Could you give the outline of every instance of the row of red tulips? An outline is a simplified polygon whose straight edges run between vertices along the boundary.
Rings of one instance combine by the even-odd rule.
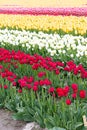
[[[61,70],[71,72],[75,75],[80,75],[81,78],[87,78],[87,69],[86,71],[82,64],[77,65],[73,62],[75,61],[68,61],[65,65],[63,62],[57,61],[52,61],[54,60],[50,57],[45,57],[45,58],[40,55],[36,54],[33,55],[27,54],[21,51],[17,51],[17,52],[13,50],[11,51],[7,50],[3,48],[0,48],[0,62],[2,62],[2,61],[6,63],[6,62],[10,63],[9,66],[10,68],[10,64],[13,64],[16,69],[18,67],[18,63],[22,64],[26,64],[31,65],[33,70],[36,70],[40,68],[44,68],[46,70],[50,71],[55,72],[56,75],[60,74]]]
[[[18,88],[18,93],[22,93],[22,89],[24,89],[24,88],[29,90],[32,89],[35,93],[39,91],[39,87],[42,87],[43,89],[43,86],[51,86],[46,89],[48,89],[48,93],[49,93],[54,97],[58,96],[59,98],[66,97],[66,104],[69,105],[71,104],[71,99],[67,98],[70,94],[72,99],[76,99],[78,96],[83,99],[86,98],[87,93],[86,90],[83,89],[79,91],[78,86],[78,85],[74,83],[70,86],[64,86],[64,88],[60,87],[54,88],[56,87],[52,87],[52,82],[48,79],[46,78],[42,80],[43,79],[40,79],[36,81],[35,82],[34,77],[30,76],[32,77],[29,77],[25,76],[19,79],[18,78],[19,77],[15,76],[17,75],[7,69],[5,69],[1,64],[0,67],[0,74],[2,78],[6,79],[11,82],[12,82],[12,85],[16,87],[17,87],[17,83],[19,83],[20,88]],[[41,78],[47,74],[44,72],[39,72],[38,75],[39,78]],[[4,85],[0,84],[0,88],[4,87],[4,89],[8,89],[8,86],[6,85],[2,86]],[[16,80],[18,79],[18,81]]]
[[[47,71],[55,72],[55,75],[59,75],[64,72],[73,73],[73,76],[78,75],[79,75],[79,78],[87,78],[87,72],[81,64],[80,64],[77,66],[73,61],[69,61],[65,64],[59,61],[53,61],[51,57],[45,57],[45,58],[41,56],[36,54],[34,55],[27,54],[23,52],[19,51],[13,51],[15,50],[10,51],[3,48],[0,48],[0,63],[1,61],[0,69],[0,73],[1,77],[11,82],[13,86],[15,86],[19,88],[17,89],[19,93],[22,93],[22,89],[26,89],[30,90],[32,89],[35,93],[39,91],[40,89],[45,87],[50,94],[54,97],[60,97],[58,98],[66,97],[66,104],[69,105],[71,104],[71,97],[72,99],[72,100],[77,98],[78,97],[82,98],[86,98],[86,90],[82,89],[79,89],[79,86],[75,83],[70,84],[72,85],[66,85],[62,88],[63,87],[53,86],[52,80],[51,82],[50,77],[47,77]],[[15,70],[16,69],[25,64],[28,66],[31,66],[32,71],[36,71],[37,71],[37,73],[36,77],[38,77],[36,81],[35,78],[35,77],[31,75],[32,76],[24,76],[19,77],[18,72],[17,74],[11,71],[11,66],[14,66]],[[8,89],[8,86],[4,84],[4,89]],[[40,71],[39,73],[37,70],[39,69],[44,69],[44,71]],[[3,86],[1,83],[0,87],[2,87]],[[3,67],[7,65],[7,67]],[[26,69],[25,71],[27,71]]]

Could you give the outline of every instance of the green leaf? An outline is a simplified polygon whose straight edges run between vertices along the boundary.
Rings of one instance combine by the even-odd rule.
[[[28,114],[29,115],[25,114],[24,113],[23,118],[24,121],[33,122],[34,120],[33,116]]]
[[[55,121],[53,117],[47,115],[47,116],[44,120],[45,125],[47,128],[51,128],[55,126],[56,126],[55,123]]]
[[[36,112],[34,116],[34,120],[38,123],[40,123],[38,124],[42,127],[44,127],[44,116]]]
[[[15,120],[24,120],[23,114],[25,113],[21,112],[20,113],[16,113],[12,115],[12,118]]]
[[[83,122],[78,122],[75,124],[75,128],[77,128],[83,125]]]
[[[66,130],[66,129],[58,127],[54,127],[50,129],[47,130]]]
[[[0,109],[4,107],[4,104],[2,102],[0,105]]]

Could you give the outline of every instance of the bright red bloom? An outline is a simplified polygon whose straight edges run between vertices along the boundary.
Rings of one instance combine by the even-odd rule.
[[[73,65],[69,66],[70,71],[73,71],[76,66],[77,65]]]
[[[75,74],[73,75],[77,75],[79,71],[78,67],[74,68],[73,73]]]
[[[40,85],[39,84],[39,81],[35,81],[34,84],[36,86]]]
[[[45,80],[40,80],[39,85],[40,83],[40,86],[46,85],[47,86],[52,84],[52,82],[48,79],[43,79]]]
[[[6,77],[6,73],[4,72],[2,72],[1,75],[2,78],[5,78]]]
[[[39,84],[41,85],[39,86],[43,86],[44,84],[44,80],[40,80]]]
[[[33,65],[33,61],[30,61],[30,65]]]
[[[18,93],[22,93],[22,89],[18,89]]]
[[[64,96],[67,96],[69,92],[70,88],[69,86],[66,86],[63,88]]]
[[[64,93],[63,88],[57,88],[56,91],[59,97],[63,97],[64,95]]]
[[[57,70],[56,68],[55,73],[57,75],[60,73],[58,68]]]
[[[50,87],[48,90],[49,93],[53,93],[55,89],[53,88],[55,87]]]
[[[7,89],[9,87],[6,85],[4,85],[4,89]]]
[[[65,64],[67,64],[65,68],[64,69],[64,70],[69,72],[73,71],[76,67],[76,65],[73,61],[69,61]]]
[[[12,75],[15,80],[17,78],[16,74],[14,74]]]
[[[27,88],[30,89],[32,88],[30,84],[27,84]]]
[[[56,68],[56,64],[57,66],[56,62],[50,61],[48,63],[50,67],[54,68],[52,69]]]
[[[44,79],[44,85],[51,85],[53,83],[48,79]]]
[[[66,71],[70,72],[70,68],[67,66],[63,69]]]
[[[2,67],[4,66],[0,65],[0,69],[4,68]]]
[[[81,73],[81,78],[87,78],[87,71],[85,71]]]
[[[64,88],[57,88],[56,91],[59,97],[67,96],[69,92],[70,88],[69,86],[65,86]]]
[[[68,66],[72,66],[75,65],[74,61],[71,60],[66,63]]]
[[[70,99],[66,99],[66,104],[69,105],[71,104],[71,100]]]
[[[56,65],[63,67],[64,65],[65,64],[59,61],[55,63],[58,64]]]
[[[11,85],[16,86],[16,82],[15,81],[11,83],[13,84]]]
[[[13,82],[14,80],[14,78],[9,76],[7,78],[8,81]]]
[[[19,83],[21,87],[26,87],[26,83],[27,84],[25,80],[23,79],[19,79],[18,82]]]
[[[33,64],[32,68],[33,70],[37,70],[39,68],[39,64],[35,63],[37,64]]]
[[[76,99],[77,95],[76,93],[73,93],[72,96],[73,99]]]
[[[79,64],[78,67],[79,70],[83,71],[84,68],[82,64]]]
[[[7,69],[5,69],[6,75],[7,76],[13,76],[13,72],[12,72]]]
[[[31,75],[30,78],[28,80],[29,83],[32,83],[34,79]]]
[[[86,91],[84,90],[80,90],[79,94],[80,98],[86,98]]]
[[[32,90],[33,88],[33,91],[36,91],[34,92],[38,91],[38,86],[33,86]]]
[[[52,61],[52,58],[50,57],[46,57],[45,60],[50,61]]]
[[[28,78],[29,77],[25,76],[22,78],[27,82],[28,82]]]
[[[39,79],[40,78],[46,75],[46,72],[39,72],[38,75]]]
[[[72,86],[72,89],[74,93],[77,93],[78,89],[78,85],[73,83],[71,86]]]

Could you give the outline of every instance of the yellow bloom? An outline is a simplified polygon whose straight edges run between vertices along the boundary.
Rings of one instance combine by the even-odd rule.
[[[18,29],[33,30],[37,30],[48,31],[46,32],[51,31],[57,31],[61,29],[63,31],[67,33],[72,32],[73,30],[77,33],[82,34],[82,35],[86,33],[87,29],[87,17],[81,16],[82,17],[72,16],[52,16],[44,15],[46,16],[42,15],[38,16],[28,15],[10,15],[0,14],[0,28],[7,28]]]

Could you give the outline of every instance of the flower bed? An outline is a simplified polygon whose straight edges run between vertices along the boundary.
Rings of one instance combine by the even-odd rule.
[[[84,17],[70,16],[53,16],[43,15],[39,16],[29,15],[5,15],[1,14],[0,17],[0,108],[7,108],[10,110],[15,112],[13,119],[28,121],[35,121],[40,124],[41,127],[45,127],[49,130],[54,127],[56,127],[52,130],[58,129],[65,130],[84,130],[84,126],[82,118],[85,114],[87,117],[87,107],[86,103],[87,99],[87,60],[86,62],[87,54],[87,37],[86,39],[87,31],[87,17],[83,16]]]
[[[35,53],[41,54],[43,56],[52,56],[54,59],[66,62],[67,61],[72,59],[76,62],[74,63],[83,63],[85,67],[87,65],[87,61],[86,63],[85,59],[87,55],[87,38],[86,38],[82,36],[73,36],[68,34],[64,35],[54,34],[49,34],[41,32],[35,33],[37,32],[24,31],[10,30],[4,29],[6,30],[0,30],[0,40],[1,46],[2,46],[8,49],[13,49],[17,50],[21,48],[24,52],[28,52],[32,54]]]
[[[77,8],[0,8],[0,14],[17,14],[15,15],[20,14],[27,15],[25,14],[36,15],[52,15],[56,16],[59,15],[68,16],[72,15],[77,16],[87,16],[87,7],[82,7],[84,8],[79,7],[81,8],[75,7]]]
[[[0,63],[1,61],[0,70],[0,96],[1,94],[0,101],[0,105],[1,107],[5,107],[11,110],[13,110],[17,112],[18,113],[13,116],[15,119],[22,119],[26,121],[30,121],[34,120],[38,122],[42,127],[46,127],[48,128],[52,127],[57,126],[63,127],[67,129],[70,128],[77,128],[82,129],[83,124],[82,119],[82,117],[83,111],[85,115],[87,110],[83,108],[85,107],[86,109],[87,91],[86,87],[87,81],[87,72],[81,64],[77,65],[72,61],[68,61],[67,63],[63,63],[59,61],[54,62],[51,57],[47,57],[43,58],[42,56],[36,54],[34,55],[27,54],[23,52],[19,51],[15,52],[14,50],[10,51],[7,50],[3,48],[0,48]],[[68,126],[67,118],[69,121],[73,118],[74,118],[70,124],[70,126]],[[77,119],[76,113],[78,113],[79,118]],[[72,115],[69,113],[72,108]],[[63,122],[62,123],[61,118],[64,118]],[[80,123],[77,127],[77,125],[80,121]],[[74,123],[77,122],[75,126]],[[76,108],[76,112],[75,114],[75,110]],[[81,111],[81,113],[78,112]]]
[[[87,17],[82,16],[84,17],[68,16],[49,16],[45,15],[47,16],[41,15],[42,16],[21,15],[5,15],[1,14],[0,17],[0,28],[18,29],[22,30],[26,29],[24,30],[31,30],[50,32],[55,32],[60,34],[65,33],[79,34],[83,35],[87,35]]]

